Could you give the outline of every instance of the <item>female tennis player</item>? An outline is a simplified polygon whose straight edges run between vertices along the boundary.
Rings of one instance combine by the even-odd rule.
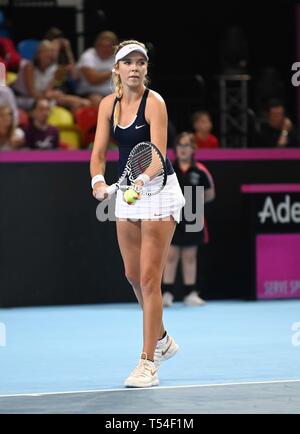
[[[129,155],[134,146],[143,141],[151,142],[159,149],[165,159],[167,170],[167,184],[157,195],[143,196],[131,206],[126,202],[122,191],[118,190],[116,199],[117,237],[124,264],[126,277],[132,286],[138,301],[143,311],[143,347],[139,363],[123,384],[127,387],[151,387],[159,384],[157,370],[161,362],[173,356],[179,348],[172,337],[167,334],[163,322],[163,309],[161,289],[162,274],[170,245],[176,225],[180,221],[181,211],[185,201],[172,165],[166,156],[168,118],[165,102],[159,94],[147,88],[147,79],[148,55],[145,45],[135,40],[123,41],[116,49],[113,76],[115,92],[102,100],[99,107],[98,122],[90,165],[92,180],[93,195],[100,201],[107,197],[105,177],[105,156],[110,137],[113,136],[119,147],[119,176],[123,172]],[[145,181],[138,179],[135,184],[140,188]]]

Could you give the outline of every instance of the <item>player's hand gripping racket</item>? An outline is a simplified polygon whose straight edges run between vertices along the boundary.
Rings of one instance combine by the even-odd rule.
[[[106,192],[110,198],[118,189],[125,191],[131,188],[141,195],[151,196],[159,193],[164,187],[167,181],[167,173],[166,164],[163,156],[159,149],[153,144],[149,142],[141,142],[134,147],[130,153],[124,171],[117,182],[107,187]],[[129,178],[131,185],[122,184],[126,177]],[[142,179],[142,183],[138,181]],[[148,186],[146,185],[150,182]]]

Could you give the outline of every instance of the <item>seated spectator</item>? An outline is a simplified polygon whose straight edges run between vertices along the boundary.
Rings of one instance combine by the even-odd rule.
[[[75,60],[75,57],[72,50],[70,41],[65,37],[63,32],[60,28],[52,27],[45,33],[45,40],[51,41],[54,48],[56,62],[58,66],[56,76],[56,81],[59,89],[67,93],[75,93],[76,89],[76,81],[78,78],[78,73]]]
[[[16,48],[13,41],[9,38],[5,37],[0,37],[0,62],[4,63],[7,71],[16,72],[18,72],[19,67],[21,59],[21,57]]]
[[[14,123],[16,125],[20,124],[19,123],[19,118],[17,105],[14,93],[13,92],[8,86],[0,86],[0,107],[7,106],[12,110]]]
[[[11,107],[5,105],[0,107],[0,150],[13,150],[18,149],[23,146],[25,141],[24,138],[24,134],[23,130],[17,127],[14,122],[13,113]]]
[[[282,147],[297,147],[298,145],[297,132],[291,121],[286,115],[285,107],[280,100],[271,100],[267,106],[266,115],[266,121],[261,123],[258,134],[257,133],[253,143],[253,147],[263,147],[267,148]]]
[[[216,136],[211,133],[213,126],[210,114],[206,111],[198,111],[193,114],[192,118],[192,122],[193,128],[195,134],[196,148],[219,148],[219,141]]]
[[[56,127],[50,126],[48,122],[48,118],[50,114],[50,105],[49,101],[45,98],[40,98],[35,100],[33,108],[31,112],[31,118],[29,124],[25,130],[26,146],[32,149],[39,149],[44,150],[55,149],[59,147],[59,131]]]
[[[96,40],[94,48],[90,48],[82,54],[77,65],[80,73],[79,83],[77,89],[77,94],[89,98],[93,105],[98,106],[102,98],[113,91],[111,83],[112,68],[113,68],[115,62],[114,57],[114,48],[118,43],[118,37],[112,32],[106,31],[99,34]]]
[[[12,87],[17,97],[17,102],[19,107],[29,111],[33,106],[35,99],[43,97],[53,101],[55,104],[63,106],[69,109],[74,110],[82,106],[87,106],[91,103],[87,100],[74,95],[67,94],[56,88],[56,83],[58,66],[55,60],[55,51],[53,47],[52,42],[43,40],[40,44],[35,56],[33,62],[24,59],[22,60],[17,80],[13,83]]]

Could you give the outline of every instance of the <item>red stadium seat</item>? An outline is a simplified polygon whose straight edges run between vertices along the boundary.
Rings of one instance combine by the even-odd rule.
[[[19,125],[21,128],[25,128],[29,123],[29,117],[27,112],[20,108],[18,108],[19,121]]]
[[[79,109],[75,113],[75,122],[79,129],[81,130],[83,139],[83,147],[88,147],[89,144],[94,141],[94,138],[96,130],[97,123],[98,109],[95,107],[84,107]]]

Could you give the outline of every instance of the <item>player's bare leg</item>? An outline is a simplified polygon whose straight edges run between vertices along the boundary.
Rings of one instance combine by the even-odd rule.
[[[161,329],[163,310],[161,288],[161,283],[163,271],[172,238],[175,230],[176,224],[172,217],[167,221],[141,221],[141,243],[140,282],[143,300],[143,307],[144,341],[143,352],[147,354],[148,359],[154,360],[154,353],[158,340],[161,336]]]
[[[117,236],[120,249],[124,264],[125,272],[126,277],[133,289],[137,299],[142,309],[143,309],[143,299],[140,281],[140,266],[141,244],[141,221],[136,221],[124,219],[117,219]],[[160,328],[159,338],[163,336],[165,332],[164,326],[162,321]]]

